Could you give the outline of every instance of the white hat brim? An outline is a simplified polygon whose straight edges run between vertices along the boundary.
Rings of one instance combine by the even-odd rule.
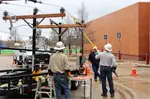
[[[106,45],[104,46],[105,50],[106,50],[110,52],[112,51],[112,49],[108,50],[110,49],[107,49]]]
[[[56,47],[53,48],[56,50],[62,50],[66,48],[64,47],[60,48]]]

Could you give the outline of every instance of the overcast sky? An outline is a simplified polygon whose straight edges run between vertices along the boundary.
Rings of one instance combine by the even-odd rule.
[[[51,4],[58,5],[63,7],[68,11],[74,16],[77,16],[77,9],[81,7],[81,3],[84,2],[85,5],[89,15],[88,14],[88,19],[89,21],[100,17],[108,14],[115,11],[125,7],[133,4],[140,1],[146,2],[150,2],[150,0],[41,0],[42,2]],[[9,29],[8,29],[10,26],[9,21],[6,22],[2,20],[2,18],[4,10],[6,10],[11,13],[15,15],[23,15],[32,14],[33,12],[33,8],[36,7],[41,11],[38,13],[59,13],[59,11],[60,7],[53,6],[40,4],[35,4],[31,2],[29,2],[26,4],[25,5],[25,0],[17,0],[19,1],[7,2],[11,4],[1,4],[0,7],[0,39],[5,40],[3,39],[8,39],[9,33],[8,34],[4,33],[2,33],[2,31],[9,32]],[[22,27],[17,28],[18,33],[21,35],[29,36],[32,35],[32,30],[30,27],[26,26],[22,26]],[[24,21],[20,20],[13,24],[15,25],[13,26],[26,25],[26,23]],[[43,35],[48,36],[50,31],[50,30],[46,29],[48,30],[43,30],[42,36]],[[47,24],[49,23],[48,19],[46,19],[43,23],[43,24]],[[61,21],[62,18],[56,18],[58,19],[54,19],[54,20]],[[16,6],[12,4],[20,5],[24,5],[23,7],[19,6]],[[24,39],[27,39],[27,37],[20,36]],[[30,19],[29,22],[32,22]],[[25,7],[28,6],[30,7]]]

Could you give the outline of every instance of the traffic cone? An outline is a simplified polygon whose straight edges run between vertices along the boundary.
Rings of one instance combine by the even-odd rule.
[[[136,71],[136,64],[132,64],[132,74],[130,75],[134,76],[137,76]]]
[[[15,64],[14,60],[12,60],[12,64]]]

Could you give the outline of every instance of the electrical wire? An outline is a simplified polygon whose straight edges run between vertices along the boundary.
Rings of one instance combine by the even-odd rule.
[[[41,1],[40,1],[36,3],[47,5],[56,7],[60,7],[59,8],[63,6],[61,6],[53,4],[45,3]]]
[[[30,8],[36,8],[32,6],[21,5],[19,4],[9,3],[2,3],[4,4],[8,5],[6,4],[17,6]]]
[[[40,2],[37,3],[47,5],[51,6],[60,7],[61,9],[62,6],[52,4],[46,3],[40,1]],[[18,4],[7,3],[3,3],[6,4],[15,5],[15,6],[28,7],[34,8],[36,7],[22,5]],[[65,10],[68,14],[69,15],[71,16],[76,23],[80,21],[76,18],[74,17],[73,17],[71,13],[67,10],[65,8]],[[83,31],[83,33],[86,38],[91,44],[93,46],[95,46],[93,43],[85,33]],[[39,11],[42,13],[43,13],[40,9]],[[49,17],[49,19],[50,19],[50,18]]]
[[[10,32],[2,31],[0,29],[0,32],[7,34],[10,34]],[[23,37],[29,38],[29,36],[22,35],[16,34]]]
[[[7,11],[8,10],[2,9],[4,10],[0,10],[1,11],[6,11],[12,15],[16,15],[12,13]]]
[[[69,11],[65,9],[66,13],[73,18],[74,22],[79,24],[80,25],[82,24],[78,21],[80,20],[78,19],[72,15]],[[89,42],[94,48],[95,45],[94,44],[86,34],[87,33],[83,32],[80,28],[80,30]],[[44,4],[57,7],[62,7],[62,6],[51,4],[41,2],[43,3],[40,4]]]

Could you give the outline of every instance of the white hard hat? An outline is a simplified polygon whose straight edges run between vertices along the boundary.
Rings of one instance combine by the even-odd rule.
[[[63,50],[65,47],[63,43],[61,42],[57,42],[55,47],[53,48],[56,50]]]
[[[108,43],[104,46],[105,50],[106,50],[110,52],[112,51],[112,45],[109,43]]]

